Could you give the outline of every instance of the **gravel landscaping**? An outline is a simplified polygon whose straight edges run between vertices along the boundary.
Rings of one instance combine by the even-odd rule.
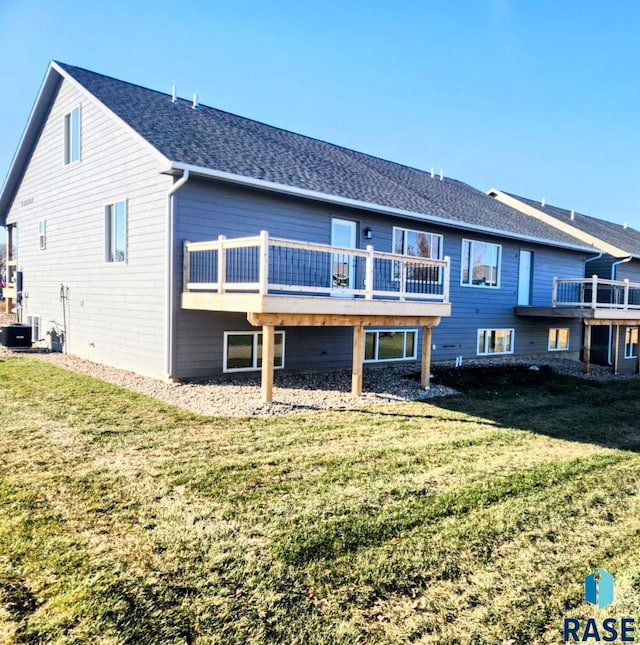
[[[188,383],[169,383],[63,354],[23,350],[16,353],[0,346],[0,356],[26,354],[67,369],[82,373],[119,385],[199,414],[228,416],[275,415],[311,410],[350,409],[381,403],[423,399],[433,397],[457,394],[455,390],[437,383],[437,377],[428,391],[421,389],[416,373],[419,368],[414,364],[395,367],[367,367],[364,372],[363,394],[357,398],[350,394],[351,380],[350,370],[296,374],[275,373],[274,400],[269,403],[261,403],[259,374],[234,378],[202,380]],[[544,365],[550,365],[556,372],[582,377],[582,363],[569,360],[545,360]],[[585,378],[605,379],[614,378],[629,378],[629,374],[613,377],[607,367],[593,366],[591,375]],[[535,359],[504,359],[504,363],[536,366]],[[495,360],[472,360],[465,362],[465,366],[495,364]],[[9,321],[2,313],[0,324],[5,324]]]

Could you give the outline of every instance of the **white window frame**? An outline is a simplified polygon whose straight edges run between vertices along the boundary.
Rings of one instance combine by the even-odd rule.
[[[489,356],[498,355],[513,354],[515,345],[515,328],[477,328],[477,337],[476,348],[478,356]],[[492,332],[510,332],[510,349],[502,352],[496,352],[488,351],[489,345],[488,339],[489,339],[488,333]],[[482,353],[480,350],[480,339],[483,332],[485,333],[485,336]]]
[[[79,163],[82,159],[82,114],[81,107],[77,106],[64,115],[63,123],[64,141],[64,165],[67,166]],[[74,153],[77,143],[77,159]]]
[[[501,285],[501,271],[502,245],[492,242],[462,238],[461,259],[460,286],[488,289],[499,289]],[[472,267],[473,249],[476,244],[488,245],[497,248],[496,284],[473,284],[473,274]],[[465,282],[463,278],[464,274],[465,245],[469,243],[469,256],[468,281]]]
[[[105,256],[105,262],[108,264],[126,264],[128,260],[128,199],[122,199],[106,204],[104,208],[104,226],[105,244],[104,248]],[[116,219],[115,215],[119,204],[124,204],[124,247],[122,259],[116,259],[116,250],[115,246],[116,234]],[[113,211],[114,217],[111,216]]]
[[[402,255],[409,257],[415,257],[419,259],[432,259],[441,260],[443,256],[443,248],[444,238],[442,234],[436,234],[426,231],[394,226],[392,230],[392,253],[397,254],[396,247],[396,236],[397,232],[404,232]],[[429,245],[430,253],[433,248],[433,239],[438,237],[438,253],[437,257],[432,256],[427,257],[411,255],[407,253],[407,238],[406,233],[416,233],[414,234],[429,236]],[[398,263],[394,262],[392,266],[392,281],[399,281],[398,268]],[[430,283],[439,284],[442,279],[442,272],[438,270],[438,280],[431,280]],[[407,282],[418,282],[415,280],[407,279]]]
[[[625,332],[625,346],[624,355],[625,359],[637,358],[638,344],[639,339],[640,341],[640,328],[636,326],[627,326]],[[635,354],[633,351],[633,347],[635,344],[636,350]],[[633,340],[634,330],[635,332],[635,343]]]
[[[41,316],[37,315],[27,315],[27,323],[31,328],[31,338],[32,342],[36,342],[42,339],[40,338],[42,327],[42,320]]]
[[[38,241],[40,250],[46,250],[46,220],[43,219],[38,221]]]
[[[258,341],[260,336],[262,336],[262,331],[224,331],[223,356],[223,373],[250,372],[258,371],[262,368],[258,366],[258,349],[259,345]],[[237,335],[253,336],[253,346],[252,350],[253,358],[252,366],[244,368],[228,368],[228,337]],[[274,335],[282,337],[282,365],[274,365],[274,370],[283,369],[285,365],[285,348],[286,336],[284,330],[276,330]]]
[[[365,341],[363,351],[363,362],[368,363],[398,362],[399,361],[413,361],[417,360],[418,332],[418,328],[412,328],[408,329],[402,328],[389,328],[385,329],[365,330]],[[379,354],[379,335],[383,333],[404,333],[403,346],[403,357],[397,358],[382,359],[378,358]],[[370,359],[365,359],[366,343],[366,335],[369,334],[375,335],[374,346],[374,358]],[[413,355],[407,355],[407,333],[414,333],[414,340]]]
[[[548,342],[548,351],[568,351],[570,343],[570,328],[558,328],[554,327],[549,329]],[[567,331],[567,336],[566,347],[559,347],[559,334],[557,333],[561,331]],[[554,338],[552,338],[552,332],[555,332]]]

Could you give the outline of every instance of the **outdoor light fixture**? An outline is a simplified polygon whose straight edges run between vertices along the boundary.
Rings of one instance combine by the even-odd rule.
[[[373,237],[373,232],[371,228],[372,227],[366,227],[363,232],[366,239],[372,239]]]

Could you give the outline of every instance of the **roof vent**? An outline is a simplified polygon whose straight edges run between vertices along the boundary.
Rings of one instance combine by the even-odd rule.
[[[193,99],[192,108],[194,110],[198,110],[200,109],[198,101],[198,96],[195,92],[193,95]]]
[[[571,210],[570,216],[570,220],[573,221],[574,221],[575,217],[575,213],[574,210]]]
[[[433,177],[434,179],[434,173],[435,175],[434,169],[432,166],[430,173],[432,179]]]
[[[172,97],[171,102],[174,104],[178,103],[177,102],[177,98],[176,87],[174,84],[172,87]]]
[[[443,179],[443,170],[441,167],[440,172],[440,181],[444,180]]]
[[[628,228],[628,225],[626,221],[625,221],[623,225],[623,228],[626,229]]]
[[[543,197],[541,201],[541,206],[544,207],[545,205],[545,198]]]

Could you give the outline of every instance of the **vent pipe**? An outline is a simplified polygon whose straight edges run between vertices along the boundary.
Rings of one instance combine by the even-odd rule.
[[[572,222],[575,218],[575,214],[574,210],[571,210],[570,218]]]
[[[172,87],[172,98],[171,100],[173,104],[177,103],[177,98],[176,87],[174,84]]]
[[[544,207],[545,205],[545,198],[543,197],[541,201],[541,206]]]
[[[430,173],[432,180],[434,177],[434,169],[432,166]]]
[[[626,229],[628,228],[628,225],[626,221],[625,221],[623,225],[623,228]]]
[[[199,110],[198,97],[199,96],[195,93],[193,94],[193,98],[192,109],[195,110]]]
[[[443,179],[443,170],[441,167],[440,172],[440,181],[444,180]]]

